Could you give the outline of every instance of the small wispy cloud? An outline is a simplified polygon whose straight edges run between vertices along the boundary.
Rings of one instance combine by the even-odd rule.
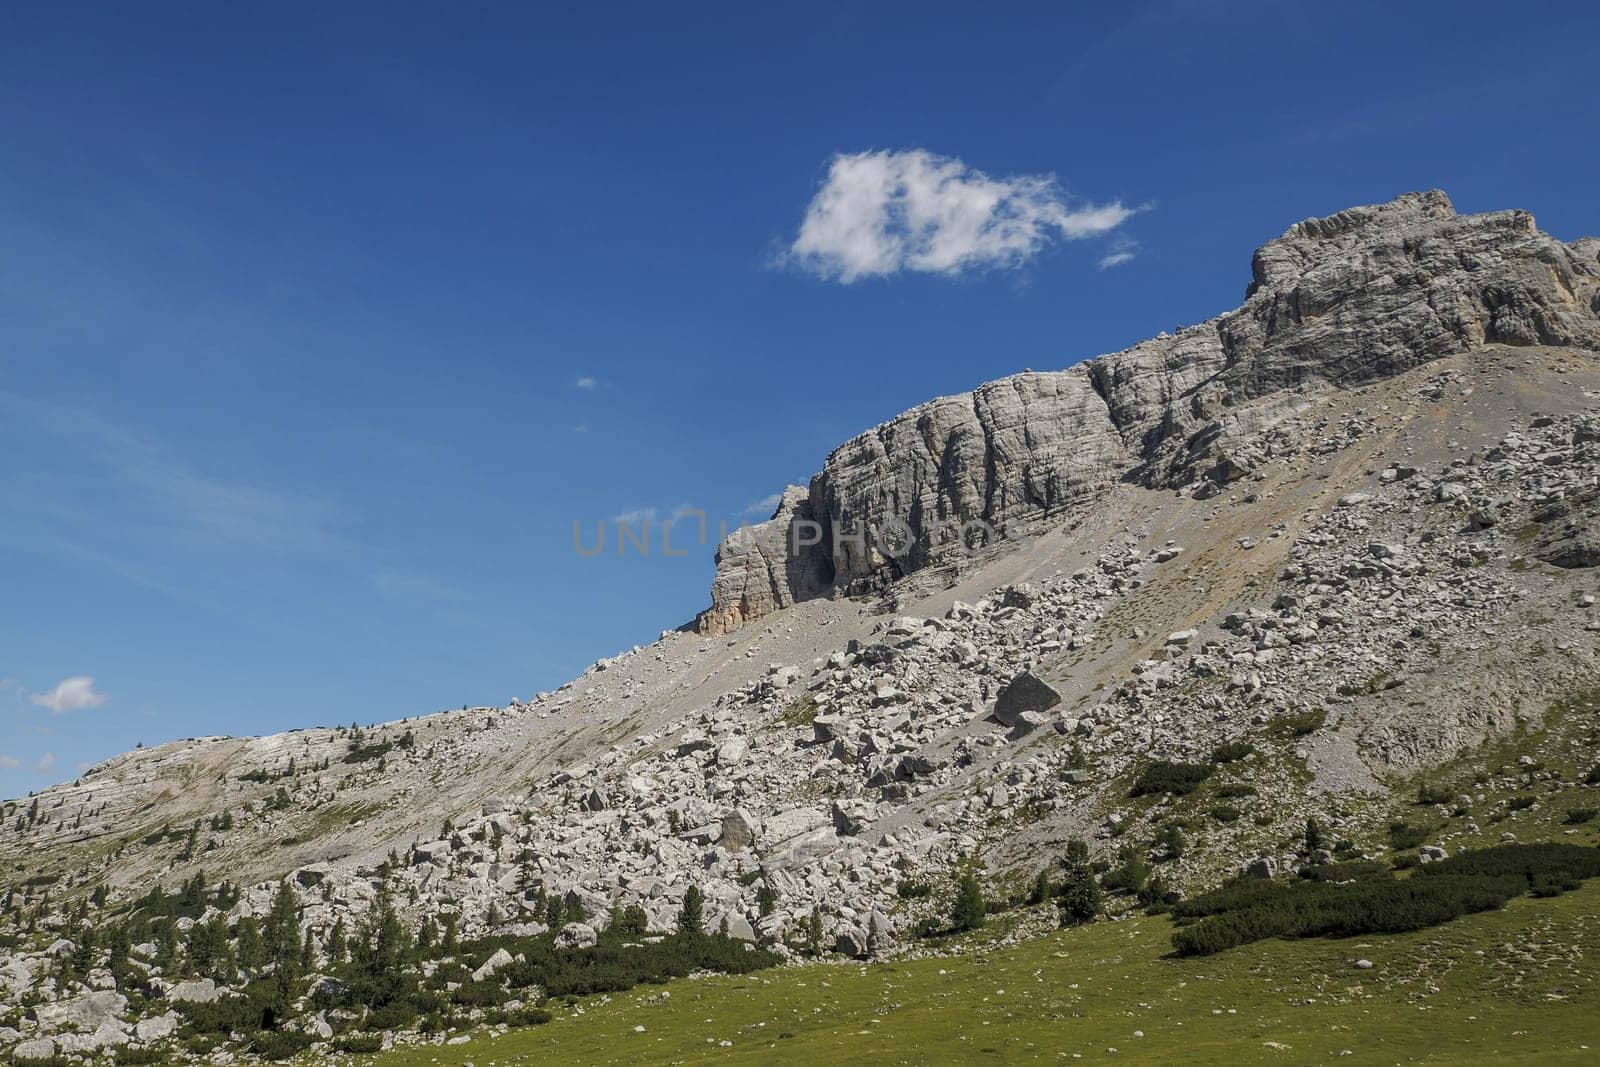
[[[94,679],[89,676],[74,676],[63,680],[53,689],[47,693],[36,693],[30,698],[34,704],[58,714],[103,706],[107,700],[106,695],[94,690]]]
[[[20,767],[20,761],[13,757],[6,755],[0,755],[0,770],[14,770]]]
[[[1104,204],[1070,203],[1053,174],[995,178],[956,159],[917,149],[839,154],[831,161],[826,179],[810,203],[787,258],[817,276],[845,283],[909,271],[956,276],[972,270],[1021,266],[1054,241],[1096,237],[1113,231],[1137,211],[1117,201]]]
[[[634,509],[612,516],[611,522],[631,525],[653,521],[659,513],[657,509],[652,507]]]
[[[742,510],[744,515],[760,515],[769,516],[775,512],[782,499],[783,494],[780,490],[751,503]]]
[[[47,773],[53,769],[56,764],[57,759],[54,753],[46,752],[34,765],[36,770],[41,773]]]
[[[574,384],[577,389],[587,391],[594,391],[599,385],[598,379],[592,376],[582,376],[577,378]]]
[[[1104,271],[1130,262],[1137,257],[1138,242],[1126,237],[1119,237],[1113,243],[1109,253],[1100,258],[1097,263],[1097,269]]]
[[[589,427],[587,423],[581,422],[574,426],[573,433],[584,434],[589,433]]]

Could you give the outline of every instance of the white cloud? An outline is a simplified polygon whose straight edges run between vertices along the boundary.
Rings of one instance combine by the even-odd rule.
[[[1097,264],[1097,269],[1104,270],[1113,268],[1131,261],[1137,256],[1133,250],[1119,250],[1111,253],[1101,258]]]
[[[20,766],[20,762],[16,758],[9,756],[0,756],[0,769],[8,770],[12,770],[16,769]]]
[[[53,769],[56,763],[56,756],[52,753],[47,752],[35,763],[35,769],[41,773],[46,773]]]
[[[87,676],[74,676],[64,680],[48,693],[33,694],[31,700],[36,706],[44,707],[57,714],[102,706],[108,698],[94,689],[94,678]]]
[[[1022,175],[997,179],[967,166],[963,161],[919,150],[841,154],[832,159],[826,180],[811,202],[788,257],[816,275],[848,284],[864,277],[885,276],[905,270],[954,276],[971,269],[1019,266],[1054,240],[1094,237],[1112,231],[1136,211],[1119,203],[1070,205],[1053,175]]]
[[[771,516],[776,510],[784,495],[780,491],[753,502],[745,508],[743,513],[749,515],[758,515]]]
[[[656,518],[658,512],[656,508],[650,507],[648,508],[639,508],[624,512],[612,517],[612,522],[628,525],[635,525],[652,521]]]
[[[575,387],[581,390],[590,391],[596,389],[599,383],[595,377],[591,376],[583,376],[576,379]]]

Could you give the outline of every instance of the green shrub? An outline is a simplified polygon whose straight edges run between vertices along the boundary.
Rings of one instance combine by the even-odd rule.
[[[119,1067],[134,1067],[138,1065],[164,1064],[169,1062],[167,1054],[157,1049],[143,1048],[122,1047],[115,1050],[112,1061]]]
[[[1228,824],[1235,822],[1241,817],[1242,813],[1238,807],[1230,804],[1222,804],[1212,807],[1209,813],[1212,818],[1219,823]]]
[[[1327,713],[1323,710],[1310,710],[1280,717],[1272,722],[1271,727],[1273,733],[1280,737],[1292,739],[1305,736],[1322,727],[1326,721]]]
[[[1506,802],[1507,811],[1512,812],[1520,811],[1528,809],[1534,806],[1537,802],[1537,798],[1529,795],[1520,795],[1508,799]]]
[[[1215,794],[1222,799],[1236,799],[1249,797],[1257,795],[1257,789],[1252,785],[1241,783],[1229,783],[1219,786]]]
[[[1212,752],[1210,758],[1214,764],[1226,764],[1247,758],[1254,752],[1254,746],[1240,739],[1219,744]]]
[[[265,1060],[274,1061],[283,1061],[291,1059],[303,1052],[313,1041],[309,1035],[293,1031],[263,1030],[250,1035],[247,1044],[248,1049]]]
[[[1173,907],[1174,918],[1183,925],[1172,936],[1179,955],[1204,955],[1270,937],[1357,936],[1428,928],[1465,914],[1498,908],[1511,898],[1526,893],[1548,897],[1577,887],[1585,878],[1600,877],[1600,849],[1562,844],[1511,844],[1461,852],[1442,861],[1421,866],[1416,875],[1402,880],[1363,864],[1326,865],[1321,871],[1293,883],[1240,879]],[[1328,877],[1335,869],[1354,878]]]
[[[1120,890],[1135,894],[1139,893],[1145,886],[1148,876],[1148,865],[1141,850],[1130,846],[1124,846],[1119,853],[1119,864],[1105,873],[1101,879],[1101,886],[1108,890]]]
[[[1448,789],[1427,783],[1423,783],[1418,786],[1417,801],[1418,805],[1440,805],[1450,803],[1453,799],[1453,795]]]
[[[1394,821],[1389,824],[1388,833],[1391,846],[1398,850],[1414,848],[1424,843],[1432,833],[1431,828],[1402,821]]]
[[[354,745],[341,761],[346,764],[357,764],[382,758],[395,747],[391,742],[380,742],[367,745]]]
[[[1586,823],[1594,819],[1600,812],[1600,808],[1590,807],[1575,807],[1567,810],[1564,822],[1570,825],[1577,825]]]
[[[459,986],[451,995],[453,1000],[458,1004],[470,1007],[490,1007],[500,1005],[507,997],[506,989],[499,982],[491,978],[480,981],[470,981]]]
[[[1130,793],[1131,797],[1166,794],[1186,795],[1195,791],[1214,771],[1211,765],[1163,761],[1156,761],[1143,768]]]
[[[381,1052],[383,1044],[383,1038],[376,1034],[352,1034],[336,1038],[332,1044],[334,1051],[349,1054],[368,1055]]]
[[[1363,878],[1386,876],[1390,869],[1375,861],[1356,860],[1344,862],[1310,865],[1300,868],[1297,873],[1302,878],[1318,881],[1335,882],[1351,881]]]

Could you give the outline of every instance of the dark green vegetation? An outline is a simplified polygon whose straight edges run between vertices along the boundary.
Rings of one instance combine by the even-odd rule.
[[[158,947],[153,961],[168,978],[209,978],[238,991],[212,1003],[183,1002],[173,1005],[183,1018],[177,1041],[190,1053],[206,1055],[237,1036],[243,1049],[264,1060],[284,1060],[304,1052],[315,1039],[290,1022],[302,997],[334,1024],[334,1049],[354,1053],[377,1051],[384,1030],[411,1029],[435,1035],[490,1021],[525,1026],[549,1021],[541,1001],[620,991],[704,971],[740,974],[772,966],[779,957],[750,943],[703,930],[697,894],[686,900],[677,933],[650,935],[640,909],[619,909],[592,947],[558,947],[554,933],[457,942],[454,915],[439,923],[427,918],[415,932],[398,917],[385,880],[373,908],[354,930],[335,924],[319,951],[300,921],[300,899],[285,881],[264,920],[246,917],[230,923],[225,917],[239,896],[227,882],[212,888],[198,875],[172,894],[155,889],[120,912],[109,912],[99,894],[79,902],[74,952],[57,960],[52,976],[62,982],[86,982],[92,969],[102,964],[112,971],[133,1012],[143,1013],[157,997],[146,971],[130,958],[133,945],[148,941]],[[575,917],[572,902],[558,897],[534,901],[555,929]],[[502,948],[511,960],[478,980],[473,973]],[[212,917],[180,933],[179,920],[199,920],[212,907]],[[124,1050],[134,1063],[147,1053]]]
[[[1131,797],[1166,794],[1186,795],[1195,791],[1212,773],[1214,769],[1212,765],[1161,761],[1154,761],[1141,771],[1130,792]]]
[[[1403,932],[1435,926],[1466,914],[1499,908],[1519,895],[1552,896],[1577,888],[1584,879],[1600,876],[1600,849],[1562,844],[1508,844],[1469,852],[1419,867],[1413,876],[1402,878],[1371,864],[1345,864],[1317,867],[1309,877],[1292,882],[1243,879],[1173,907],[1173,915],[1182,925],[1172,936],[1179,955],[1206,955],[1267,938],[1341,937]]]

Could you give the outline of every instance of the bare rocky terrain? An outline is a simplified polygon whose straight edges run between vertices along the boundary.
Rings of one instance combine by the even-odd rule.
[[[45,973],[71,932],[65,909],[100,885],[114,904],[204,873],[245,887],[228,917],[263,916],[287,877],[315,947],[368,912],[383,868],[404,916],[456,915],[463,936],[544,928],[528,902],[560,894],[583,910],[559,938],[581,946],[618,906],[641,905],[654,929],[669,929],[691,884],[704,893],[708,920],[784,954],[816,913],[832,949],[853,956],[915,948],[914,927],[934,904],[906,891],[975,861],[994,885],[1021,886],[1073,837],[1105,856],[1134,840],[1160,860],[1162,803],[1130,805],[1129,783],[1152,760],[1204,763],[1231,742],[1262,817],[1226,824],[1162,869],[1172,891],[1194,891],[1246,866],[1292,867],[1281,842],[1314,815],[1335,835],[1356,835],[1376,798],[1600,681],[1600,241],[1558,242],[1520,211],[1462,217],[1435,191],[1300,223],[1257,252],[1244,305],[1218,318],[1061,371],[1027,372],[918,407],[839,447],[808,486],[791,488],[771,521],[736,533],[720,548],[711,606],[690,626],[594,666],[559,690],[525,700],[364,727],[186,740],[116,756],[69,783],[5,804],[0,850],[11,920],[32,919],[0,966],[0,999],[30,1007],[0,1039],[66,1053],[161,1041],[171,1029],[132,1017],[109,975],[70,987]],[[903,519],[908,545],[850,537]],[[983,546],[961,541],[962,526],[996,534]]]

